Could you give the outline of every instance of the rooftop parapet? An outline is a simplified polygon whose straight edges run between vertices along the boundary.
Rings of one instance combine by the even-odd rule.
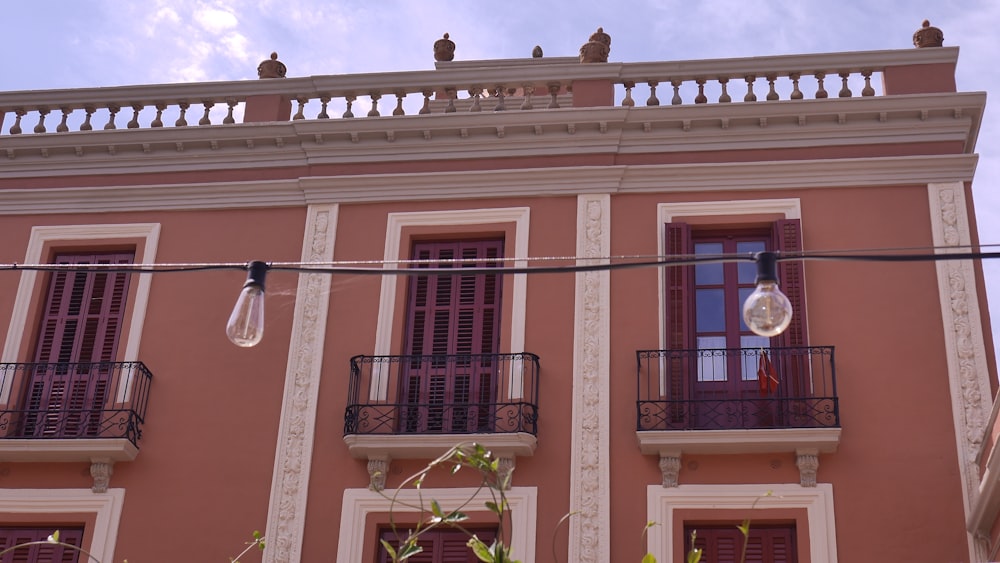
[[[958,47],[659,62],[580,64],[564,58],[533,58],[440,64],[437,70],[304,77],[266,80],[144,85],[77,89],[0,92],[0,135],[58,134],[101,129],[146,129],[304,120],[371,118],[473,111],[526,111],[555,110],[566,107],[619,107],[743,103],[771,103],[813,99],[956,92],[954,73],[958,55]]]

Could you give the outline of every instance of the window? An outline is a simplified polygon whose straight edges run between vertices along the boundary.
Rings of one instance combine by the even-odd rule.
[[[411,276],[408,293],[405,342],[406,366],[402,380],[404,409],[403,422],[407,431],[456,433],[488,431],[493,421],[492,406],[496,398],[494,371],[499,342],[501,274],[438,275]],[[416,266],[422,269],[499,267],[503,253],[503,240],[414,242],[412,259],[427,261]]]
[[[34,542],[45,541],[57,528],[59,532],[59,540],[64,543],[79,547],[82,545],[83,529],[78,527],[52,527],[46,528],[24,527],[6,527],[0,527],[0,551],[18,545]],[[32,545],[15,549],[0,558],[0,563],[76,563],[79,559],[79,552],[73,549],[54,544]]]
[[[51,274],[34,354],[35,366],[28,377],[22,435],[34,437],[66,437],[95,436],[99,433],[101,412],[106,401],[114,370],[110,363],[116,359],[119,335],[123,321],[129,277],[125,272],[111,272],[56,271]],[[134,253],[112,253],[108,254],[59,254],[53,261],[57,264],[128,264],[133,262]]]
[[[797,551],[795,543],[796,534],[795,525],[755,525],[752,521],[746,540],[735,524],[725,525],[706,525],[702,526],[686,525],[684,530],[685,540],[685,554],[691,549],[691,534],[696,531],[696,539],[693,546],[703,550],[701,560],[705,563],[797,563]],[[746,545],[744,558],[744,540]]]
[[[763,427],[781,424],[779,406],[773,402],[752,400],[802,390],[805,374],[800,353],[793,350],[805,347],[805,314],[801,262],[787,261],[778,264],[779,285],[793,304],[793,322],[783,334],[769,339],[752,333],[742,320],[742,304],[755,287],[756,265],[748,262],[707,263],[691,266],[666,268],[665,344],[669,355],[669,395],[676,400],[689,401],[687,414],[693,427],[704,428]],[[665,250],[668,255],[749,255],[763,251],[791,252],[801,250],[800,225],[797,219],[783,219],[759,228],[714,230],[693,227],[683,222],[667,223]],[[686,416],[679,403],[674,403],[672,417],[679,420]],[[785,385],[779,385],[778,372],[783,374]],[[743,401],[738,406],[724,401]]]
[[[468,546],[469,537],[463,530],[440,528],[430,530],[420,535],[417,544],[422,548],[421,552],[406,559],[407,563],[479,563],[477,558]],[[406,536],[406,531],[397,526],[399,533],[389,529],[383,529],[380,534],[381,538],[397,549],[401,542]],[[488,546],[493,542],[496,536],[496,531],[492,529],[470,529],[476,536]],[[378,563],[390,563],[391,560],[380,541]]]

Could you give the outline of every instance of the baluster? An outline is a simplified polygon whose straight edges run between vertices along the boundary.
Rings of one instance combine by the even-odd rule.
[[[793,86],[793,90],[790,95],[790,99],[795,100],[801,100],[804,96],[799,87],[800,73],[791,73],[788,77],[792,80]]]
[[[848,85],[848,79],[850,76],[850,72],[842,72],[838,74],[842,80],[842,86],[837,96],[843,98],[852,96],[852,92]]]
[[[320,96],[321,106],[321,111],[317,114],[317,119],[329,119],[328,108],[328,104],[331,99],[331,97],[327,95]]]
[[[109,104],[108,108],[109,112],[109,119],[103,128],[105,130],[114,130],[117,128],[115,123],[116,115],[120,110],[120,106],[113,104]]]
[[[520,107],[521,110],[532,110],[533,108],[532,101],[531,101],[534,91],[534,85],[526,85],[523,87],[524,95],[524,99]]]
[[[625,89],[625,95],[620,106],[625,107],[634,107],[635,105],[631,92],[635,85],[635,81],[625,81],[623,85]]]
[[[495,89],[496,95],[498,99],[497,103],[493,111],[497,112],[506,110],[505,103],[505,90],[503,85],[497,85]]]
[[[227,116],[223,120],[223,124],[235,124],[234,114],[234,107],[238,104],[237,100],[229,97],[226,101],[228,108],[227,112]]]
[[[756,80],[756,75],[746,75],[745,80],[747,84],[747,93],[744,98],[744,102],[756,102],[757,98],[753,90],[754,81]]]
[[[144,105],[139,103],[134,103],[130,105],[133,110],[133,115],[131,120],[127,124],[127,129],[134,129],[140,127],[138,119],[140,111],[144,108]]]
[[[718,81],[721,87],[721,93],[718,102],[721,103],[731,103],[731,97],[728,93],[727,89],[729,78],[727,77],[719,77]]]
[[[392,113],[393,116],[400,116],[405,115],[405,111],[403,107],[403,100],[405,96],[405,92],[401,90],[397,90],[395,93],[397,100],[397,104],[395,108]]]
[[[57,132],[68,132],[69,130],[67,122],[68,121],[68,117],[71,113],[73,111],[72,108],[65,107],[61,108],[62,114],[61,120],[59,124],[56,129]]]
[[[24,109],[20,108],[15,108],[15,121],[9,131],[10,135],[18,135],[22,133],[22,129],[20,124],[22,118],[26,113]]]
[[[186,112],[190,105],[188,102],[179,102],[178,105],[180,109],[180,113],[178,118],[175,123],[175,127],[182,127],[187,126],[186,116]]]
[[[708,100],[706,94],[705,96],[704,87],[706,83],[706,79],[702,78],[698,78],[694,80],[698,86],[698,93],[695,98],[694,103],[697,104],[706,104]]]
[[[210,109],[214,106],[214,102],[208,101],[203,102],[204,112],[202,117],[199,121],[199,126],[212,125],[209,117]]]
[[[433,94],[433,91],[429,89],[426,89],[421,92],[424,98],[422,106],[417,115],[425,115],[431,113],[430,104],[430,98]]]
[[[448,103],[445,109],[445,113],[452,113],[458,111],[455,105],[455,101],[457,98],[457,89],[453,87],[444,89],[448,98]]]
[[[85,118],[84,122],[80,125],[80,131],[91,131],[93,128],[91,122],[91,118],[96,109],[92,106],[87,106],[84,108],[85,112]]]
[[[346,105],[346,109],[342,116],[344,118],[351,118],[355,117],[352,111],[352,103],[356,100],[356,96],[352,94],[347,94],[349,95],[345,95]]]
[[[656,81],[648,81],[647,83],[650,89],[650,94],[646,102],[646,106],[659,106],[660,102],[656,95],[656,88],[660,82]]]
[[[369,95],[372,102],[372,108],[367,114],[368,117],[379,117],[380,115],[377,104],[381,96],[380,92],[370,92]]]
[[[36,111],[38,111],[39,116],[39,120],[33,130],[34,133],[45,133],[46,129],[44,123],[45,116],[51,111],[46,108],[40,108]]]
[[[818,88],[815,97],[817,99],[824,99],[828,97],[828,94],[825,89],[823,81],[824,81],[826,75],[825,72],[818,71],[814,75],[818,82]]]
[[[482,89],[474,86],[468,90],[469,95],[472,97],[473,101],[469,109],[470,112],[480,112],[481,110],[480,98]]]
[[[161,102],[157,102],[155,106],[157,110],[154,120],[150,124],[151,127],[163,127],[162,116],[163,111],[167,108],[166,104]]]
[[[871,84],[871,80],[872,70],[863,70],[862,75],[865,81],[865,85],[862,91],[862,97],[869,97],[875,95],[875,91]]]
[[[679,88],[683,82],[679,79],[674,79],[670,81],[673,88],[673,94],[671,102],[672,105],[681,105],[682,101],[681,97],[679,93]]]
[[[560,88],[560,84],[556,83],[549,83],[548,86],[548,90],[551,97],[550,103],[547,105],[548,109],[556,109],[560,108],[557,98]]]
[[[293,121],[298,120],[305,120],[304,111],[304,105],[308,102],[308,98],[304,97],[296,97],[296,103],[298,104],[298,108],[296,112],[292,118]]]
[[[766,101],[774,101],[779,100],[779,95],[776,91],[775,86],[775,82],[777,79],[777,74],[769,74],[765,76],[769,85],[769,91],[766,97]]]

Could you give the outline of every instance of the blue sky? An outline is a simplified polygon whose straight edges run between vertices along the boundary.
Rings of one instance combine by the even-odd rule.
[[[946,45],[961,47],[957,82],[961,91],[1000,92],[1000,76],[994,59],[1000,51],[1000,3],[995,0],[686,0],[598,0],[516,2],[307,0],[147,0],[140,2],[124,0],[14,0],[4,4],[5,71],[0,76],[1,90],[27,90],[176,82],[256,79],[256,65],[276,50],[291,76],[433,69],[432,43],[446,31],[457,44],[456,60],[527,57],[536,43],[550,56],[573,56],[599,25],[613,37],[610,60],[623,62],[704,59],[803,53],[912,48],[911,36],[925,18],[944,31]],[[981,155],[974,192],[982,242],[1000,244],[1000,110],[991,102],[982,126],[977,151]],[[1000,259],[985,265],[996,334],[1000,337]]]

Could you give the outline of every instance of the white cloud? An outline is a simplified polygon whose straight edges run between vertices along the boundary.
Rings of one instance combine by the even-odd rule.
[[[194,11],[193,15],[194,19],[202,29],[212,34],[221,34],[238,26],[238,19],[232,11],[227,9],[217,8],[200,7]]]

